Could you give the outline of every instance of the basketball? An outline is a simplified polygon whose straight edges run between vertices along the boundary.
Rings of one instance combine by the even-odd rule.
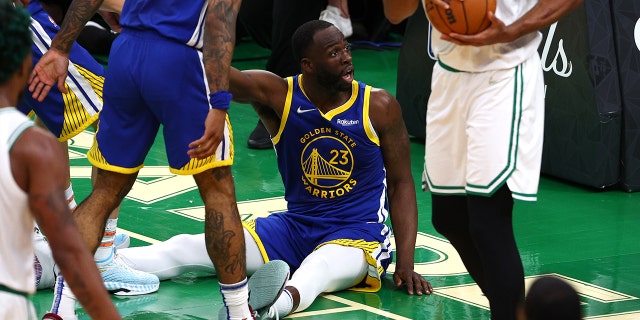
[[[425,11],[428,18],[432,25],[439,31],[444,34],[455,33],[468,35],[472,35],[480,32],[484,30],[491,24],[487,16],[487,12],[491,11],[495,13],[497,0],[446,0],[449,4],[449,9],[445,10],[435,4],[433,0],[423,0]]]

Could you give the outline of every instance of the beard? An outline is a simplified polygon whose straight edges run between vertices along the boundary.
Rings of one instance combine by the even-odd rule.
[[[318,83],[322,86],[333,91],[344,92],[351,92],[351,83],[344,82],[341,74],[333,74],[324,70],[319,70],[317,75]]]

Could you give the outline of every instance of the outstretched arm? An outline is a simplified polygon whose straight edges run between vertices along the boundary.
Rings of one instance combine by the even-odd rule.
[[[69,55],[73,44],[89,19],[93,16],[101,5],[104,0],[74,0],[71,4],[66,14],[60,30],[53,39],[50,48],[43,56],[34,67],[29,82],[29,90],[32,94],[33,98],[42,102],[49,92],[53,85],[57,84],[59,90],[64,93],[67,93],[64,83],[67,76],[69,61]]]
[[[535,6],[523,16],[519,19],[507,26],[502,21],[495,17],[494,12],[488,12],[487,16],[490,20],[491,24],[489,28],[475,35],[468,36],[459,34],[454,34],[442,35],[442,39],[453,42],[460,45],[466,45],[481,46],[499,43],[507,43],[515,40],[522,36],[545,27],[555,22],[568,13],[572,11],[582,4],[584,0],[568,0],[564,1],[548,0],[539,0]]]
[[[224,92],[229,91],[229,72],[235,44],[235,38],[236,20],[241,0],[208,0],[208,9],[205,17],[203,41],[203,61],[210,91],[213,96],[224,97]],[[225,120],[227,115],[228,102],[223,98],[212,98],[212,106],[205,121],[205,130],[202,137],[190,143],[188,153],[191,158],[205,158],[214,154],[224,135]]]
[[[409,137],[403,120],[399,103],[387,91],[375,89],[371,92],[370,117],[375,130],[378,136],[387,174],[388,196],[390,203],[390,214],[395,237],[397,257],[394,278],[396,286],[406,284],[408,293],[421,295],[425,293],[430,294],[433,290],[430,283],[414,271],[414,253],[417,234],[417,227],[418,219],[415,186],[411,171]]]
[[[30,210],[42,231],[46,234],[53,253],[54,259],[73,292],[87,312],[95,319],[121,319],[106,290],[91,253],[85,244],[78,231],[70,212],[64,195],[65,185],[64,171],[68,170],[64,162],[62,151],[59,147],[57,142],[51,134],[39,128],[30,128],[19,138],[11,152],[12,172],[19,186],[28,193]]]

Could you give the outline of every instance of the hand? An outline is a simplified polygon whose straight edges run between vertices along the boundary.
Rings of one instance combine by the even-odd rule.
[[[465,35],[453,33],[447,34],[442,34],[441,39],[452,42],[458,45],[462,45],[481,46],[490,45],[498,43],[506,43],[515,40],[508,32],[506,25],[501,20],[497,18],[493,12],[488,11],[487,16],[491,23],[489,27],[480,33],[473,35]]]
[[[406,269],[399,269],[397,268],[393,276],[395,286],[397,288],[403,285],[406,285],[407,293],[411,295],[416,294],[416,295],[429,294],[433,293],[433,289],[430,283],[424,279],[421,275],[417,273],[412,270]]]
[[[189,146],[190,150],[187,152],[191,158],[204,159],[214,154],[218,146],[223,139],[225,122],[227,113],[223,110],[215,109],[210,109],[205,122],[205,130],[203,136],[197,140],[190,143]]]
[[[59,90],[63,93],[67,93],[65,86],[65,80],[67,76],[69,63],[68,55],[62,53],[55,49],[52,48],[48,51],[47,51],[34,67],[29,80],[29,90],[32,94],[33,98],[41,102],[42,102],[49,92],[52,87],[57,83]]]

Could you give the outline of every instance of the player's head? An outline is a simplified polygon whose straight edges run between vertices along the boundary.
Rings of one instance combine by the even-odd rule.
[[[532,284],[527,295],[525,305],[526,320],[578,320],[582,319],[580,301],[579,297],[575,289],[561,279],[554,277],[547,276],[538,279]]]
[[[26,81],[31,67],[31,35],[29,30],[30,20],[28,13],[23,8],[16,6],[9,0],[0,0],[0,85],[5,85],[17,75],[20,82],[24,82],[22,86],[26,85]]]
[[[313,41],[314,36],[319,30],[323,30],[332,26],[334,26],[330,23],[322,20],[313,20],[305,23],[296,29],[292,37],[292,47],[293,55],[296,61],[300,63],[303,58],[307,56],[309,47],[310,47]]]
[[[352,64],[351,57],[350,44],[346,41],[341,31],[332,24],[328,22],[320,20],[312,20],[300,26],[295,32],[292,38],[292,46],[295,59],[300,62],[301,68],[305,77],[312,77],[321,85],[329,89],[341,91],[350,91],[354,68]]]

